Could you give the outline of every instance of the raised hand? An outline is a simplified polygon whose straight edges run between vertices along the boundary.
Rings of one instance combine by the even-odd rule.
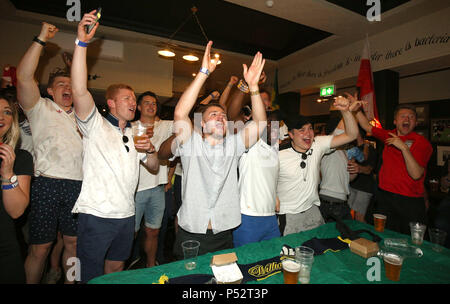
[[[244,78],[248,85],[251,91],[257,90],[258,89],[258,85],[260,78],[262,72],[265,64],[265,59],[263,59],[261,52],[257,52],[250,67],[248,68],[246,64],[243,64],[243,72]]]
[[[216,91],[214,91],[210,94],[213,100],[218,100],[220,96],[220,92]]]
[[[42,25],[40,35],[39,33],[38,39],[44,42],[45,42],[53,38],[59,30],[57,27],[51,24],[44,22],[42,22]]]
[[[356,111],[358,111],[363,104],[367,104],[367,102],[364,102],[357,99],[357,93],[353,94],[355,95],[348,94],[350,93],[345,92],[345,94],[349,100],[350,102],[349,110],[353,112]]]
[[[78,26],[78,30],[77,37],[80,41],[88,43],[94,36],[97,29],[99,25],[98,21],[88,35],[86,32],[86,25],[89,25],[95,22],[96,22],[96,17],[95,13],[98,11],[94,10],[89,13],[84,15]]]
[[[239,79],[237,76],[231,76],[230,79],[229,84],[234,85],[236,85],[238,83]]]
[[[219,60],[218,58],[214,58],[212,61],[210,55],[211,49],[213,42],[211,41],[209,41],[205,49],[205,50],[202,62],[202,68],[204,68],[208,69],[208,70],[211,74],[215,69]]]
[[[333,104],[334,107],[338,110],[344,111],[348,111],[349,109],[350,102],[347,98],[340,96],[336,98]]]

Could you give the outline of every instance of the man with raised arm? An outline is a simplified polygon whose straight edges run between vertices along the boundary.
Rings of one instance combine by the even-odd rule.
[[[134,92],[130,86],[122,84],[116,84],[109,86],[106,92],[106,99],[110,112],[106,118],[99,113],[92,97],[87,88],[87,75],[86,56],[88,43],[93,37],[98,27],[98,22],[90,33],[86,33],[85,26],[95,22],[94,11],[84,15],[78,26],[78,31],[71,72],[73,93],[74,107],[78,124],[83,135],[84,152],[83,167],[83,183],[80,195],[73,209],[73,213],[79,213],[79,221],[77,255],[80,261],[81,271],[81,281],[85,283],[95,277],[108,273],[121,271],[130,254],[134,236],[135,212],[135,203],[134,198],[139,176],[139,161],[145,162],[150,171],[156,171],[159,166],[157,156],[148,136],[134,144],[129,121],[134,118],[136,107],[136,100]],[[146,152],[138,154],[137,150]]]
[[[432,153],[432,147],[428,140],[414,131],[417,121],[416,107],[404,104],[397,107],[394,112],[394,130],[389,130],[373,127],[361,110],[357,112],[356,117],[361,127],[368,133],[385,143],[382,155],[382,164],[378,174],[378,189],[376,193],[377,203],[376,211],[387,216],[386,228],[406,234],[410,233],[409,222],[419,222],[426,223],[426,207],[424,199],[424,181],[427,165]],[[356,102],[356,96],[347,95]]]
[[[183,257],[180,243],[191,238],[200,242],[199,254],[220,250],[233,247],[232,236],[232,229],[238,226],[241,221],[238,186],[237,181],[237,169],[239,157],[249,148],[257,142],[266,125],[266,116],[264,107],[259,94],[258,81],[265,63],[261,53],[256,54],[251,66],[243,65],[244,76],[250,88],[253,112],[253,121],[237,134],[228,134],[226,112],[221,106],[212,104],[203,108],[201,116],[195,115],[193,127],[188,115],[195,103],[198,93],[208,77],[216,68],[217,59],[210,61],[210,53],[212,42],[210,41],[206,47],[200,71],[181,97],[175,109],[174,118],[174,131],[177,136],[175,140],[177,147],[174,156],[180,156],[183,169],[183,183],[182,204],[178,214],[178,221],[179,227],[174,247],[174,253],[179,258]]]
[[[357,124],[351,112],[354,106],[350,107],[349,100],[339,96],[334,103],[334,107],[341,111],[345,127],[345,132],[339,135],[315,136],[313,130],[311,121],[306,117],[299,116],[298,118],[288,122],[289,130],[289,136],[291,140],[291,147],[279,152],[280,167],[277,192],[280,203],[280,219],[282,234],[286,235],[312,229],[317,227],[325,222],[319,210],[320,202],[318,191],[318,185],[320,181],[320,163],[323,155],[328,152],[333,148],[346,144],[356,139],[358,131]]]
[[[76,255],[77,231],[77,221],[71,211],[81,189],[82,173],[82,139],[77,127],[72,107],[72,95],[70,75],[66,70],[58,70],[50,74],[47,87],[47,91],[51,98],[42,98],[34,75],[39,62],[40,55],[47,41],[53,38],[58,30],[54,25],[43,22],[40,34],[34,38],[32,44],[20,61],[17,71],[18,101],[28,118],[32,131],[33,148],[35,155],[35,179],[31,189],[30,226],[30,248],[25,264],[27,283],[39,283],[41,279],[46,260],[53,242],[56,238],[58,230],[62,232],[64,244],[63,263],[64,270],[68,271],[67,260]]]

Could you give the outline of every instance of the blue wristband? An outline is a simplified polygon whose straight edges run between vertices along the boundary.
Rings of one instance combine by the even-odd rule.
[[[18,182],[17,180],[15,183],[4,185],[2,185],[2,190],[7,190],[12,189],[17,187],[19,183]]]
[[[75,44],[82,47],[87,47],[88,45],[88,43],[80,41],[78,38],[75,40]]]
[[[206,74],[208,77],[210,73],[210,72],[207,68],[201,67],[199,72]]]

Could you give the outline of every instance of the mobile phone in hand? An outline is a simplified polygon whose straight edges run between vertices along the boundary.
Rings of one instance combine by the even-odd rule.
[[[90,32],[96,24],[101,17],[101,13],[102,9],[101,7],[97,9],[96,14],[96,18],[95,22],[92,23],[92,24],[84,26],[86,27],[86,33],[89,34]]]

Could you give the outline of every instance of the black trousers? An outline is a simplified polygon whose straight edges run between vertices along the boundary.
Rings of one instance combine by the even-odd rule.
[[[177,260],[181,260],[184,258],[183,253],[181,245],[183,241],[190,240],[195,240],[200,242],[200,246],[199,250],[198,255],[202,255],[204,254],[221,250],[233,248],[232,230],[223,231],[216,234],[213,234],[212,230],[207,230],[206,234],[201,234],[191,233],[182,229],[179,225],[178,227],[178,231],[174,245],[173,251],[174,255]]]
[[[376,195],[377,202],[375,210],[375,213],[380,213],[387,216],[386,223],[386,228],[398,232],[405,234],[410,235],[410,231],[409,222],[419,222],[427,224],[427,219],[424,198],[409,197],[378,189]]]

